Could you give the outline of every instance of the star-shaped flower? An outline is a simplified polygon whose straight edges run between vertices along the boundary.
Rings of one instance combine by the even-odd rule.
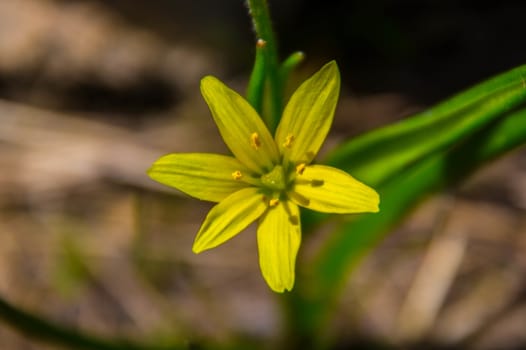
[[[299,206],[326,213],[378,212],[379,196],[375,191],[343,171],[329,166],[310,164],[318,152],[331,126],[340,88],[340,79],[337,65],[333,60],[303,83],[294,93],[285,107],[281,121],[273,138],[258,114],[245,99],[212,76],[204,77],[201,82],[201,90],[224,141],[234,156],[198,153],[169,154],[158,159],[149,171],[150,178],[202,200],[218,202],[207,215],[197,235],[193,247],[195,254],[216,247],[236,235],[254,221],[259,219],[257,238],[261,271],[270,288],[277,292],[293,289],[295,262],[301,239],[301,231]]]

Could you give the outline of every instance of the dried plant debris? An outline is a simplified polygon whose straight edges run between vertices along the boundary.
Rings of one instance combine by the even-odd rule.
[[[200,78],[210,66],[209,54],[197,48],[171,44],[159,38],[155,33],[128,23],[118,14],[103,5],[90,2],[57,2],[49,0],[11,0],[0,2],[0,96],[46,106],[93,110],[112,110],[130,112],[139,112],[168,107],[174,104],[178,95],[192,85],[196,85]]]

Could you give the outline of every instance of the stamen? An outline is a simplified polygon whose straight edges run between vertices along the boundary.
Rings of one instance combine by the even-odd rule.
[[[314,179],[311,182],[311,186],[314,187],[320,187],[324,185],[324,180]]]
[[[279,202],[279,199],[275,198],[273,198],[269,200],[269,206],[272,207],[276,206]]]
[[[284,142],[283,145],[285,148],[289,148],[291,147],[293,142],[295,138],[294,135],[290,134],[289,133],[286,137]]]
[[[234,180],[239,180],[241,179],[243,175],[242,174],[239,170],[234,171],[232,174],[231,174]]]
[[[296,166],[296,172],[298,175],[302,175],[306,167],[306,164],[305,163],[301,163]]]
[[[304,196],[296,192],[292,191],[288,193],[289,198],[291,198],[295,200],[296,202],[305,207],[308,207],[310,203],[310,200]]]
[[[297,215],[293,215],[291,210],[289,206],[289,202],[285,201],[283,204],[283,206],[289,218],[289,222],[293,225],[299,225],[299,216]]]
[[[261,144],[259,136],[257,132],[253,132],[250,137],[251,146],[256,150],[260,148]]]

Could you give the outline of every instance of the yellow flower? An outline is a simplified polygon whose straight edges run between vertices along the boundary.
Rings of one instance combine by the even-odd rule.
[[[301,239],[301,231],[299,206],[326,213],[345,213],[378,212],[379,196],[373,189],[358,181],[342,170],[327,166],[310,164],[320,148],[331,126],[340,88],[340,79],[337,65],[333,60],[303,83],[290,98],[274,137],[270,133],[257,113],[245,99],[214,77],[208,76],[201,80],[201,90],[224,141],[234,156],[196,153],[165,155],[155,162],[149,172],[150,178],[202,200],[218,202],[207,215],[198,233],[193,246],[193,252],[198,253],[217,246],[236,235],[254,221],[260,219],[257,234],[260,267],[264,278],[272,290],[279,292],[293,289],[295,262]]]

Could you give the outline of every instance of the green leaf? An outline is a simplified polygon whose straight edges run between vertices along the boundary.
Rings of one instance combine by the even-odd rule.
[[[263,101],[266,77],[265,70],[265,61],[264,57],[266,48],[265,42],[261,39],[257,43],[254,64],[248,85],[246,94],[248,102],[253,106],[257,113],[265,119],[265,115],[263,113]],[[268,126],[274,121],[265,120],[266,125]]]
[[[526,98],[526,64],[475,86],[428,110],[394,124],[374,131],[352,140],[342,145],[326,158],[326,163],[344,169],[359,179],[374,187],[396,174],[401,172],[409,165],[435,152],[444,150],[518,106]]]
[[[281,81],[285,84],[288,80],[289,76],[294,69],[301,63],[305,60],[305,55],[302,51],[298,51],[293,53],[286,58],[281,65],[280,70],[280,77]]]
[[[374,131],[351,141],[334,151],[329,157],[329,164],[343,168],[379,192],[382,202],[379,214],[359,216],[334,232],[322,248],[318,257],[301,272],[295,291],[289,298],[291,326],[302,340],[313,339],[310,335],[324,327],[340,290],[348,275],[366,253],[421,200],[431,193],[442,189],[465,177],[492,159],[521,144],[526,143],[526,108],[519,109],[526,99],[526,66],[521,66],[482,83],[429,110],[395,124]],[[302,224],[319,222],[322,217],[306,213]]]
[[[490,160],[526,142],[526,108],[502,118],[485,129],[478,132],[461,144],[447,152],[437,154],[421,161],[397,176],[393,177],[378,189],[383,199],[381,212],[375,216],[365,215],[350,223],[345,225],[333,235],[331,240],[326,246],[316,265],[320,276],[329,284],[343,272],[343,268],[365,251],[371,248],[371,244],[378,240],[381,234],[398,222],[412,207],[428,194],[445,188],[464,178]],[[352,236],[347,235],[352,231]]]

